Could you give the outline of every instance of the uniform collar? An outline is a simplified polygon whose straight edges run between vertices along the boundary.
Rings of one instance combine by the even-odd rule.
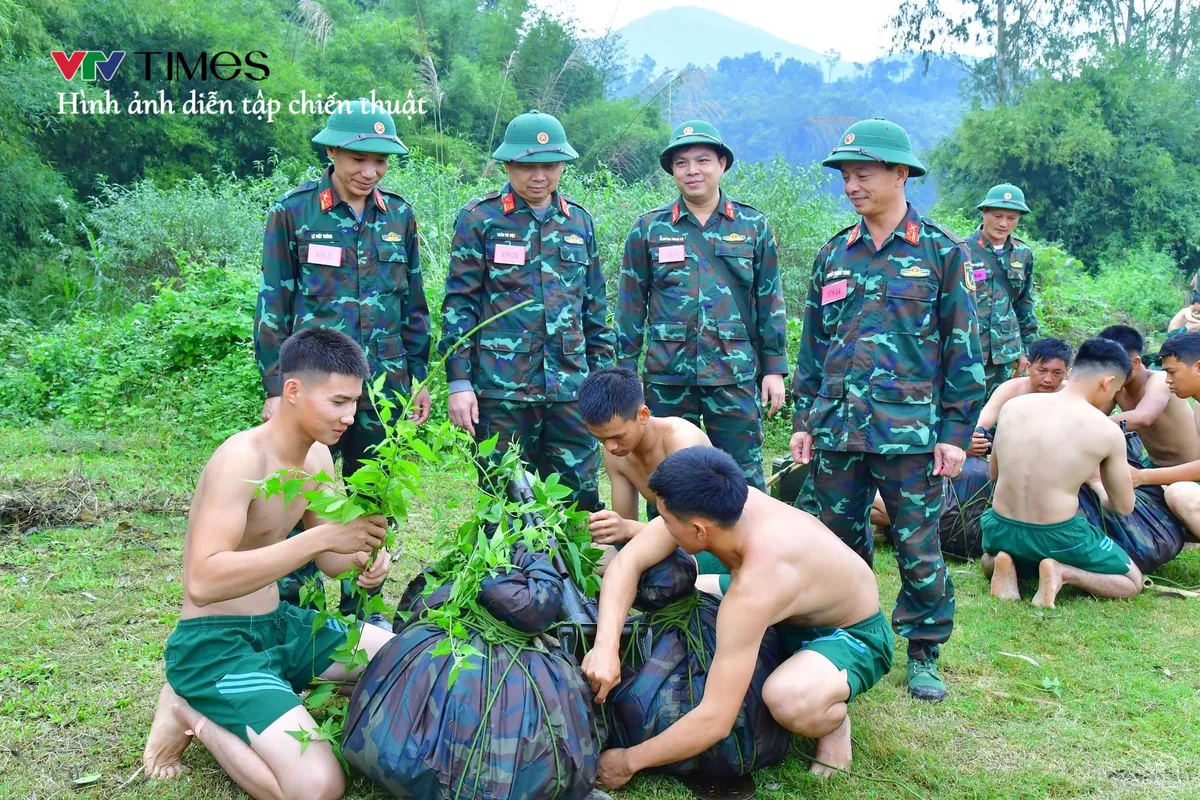
[[[987,238],[983,231],[983,227],[981,224],[973,235],[979,245],[984,251],[996,253],[995,248],[991,241]],[[1010,249],[1012,245],[1012,237],[1011,233],[1006,239],[1005,243],[1000,252],[1003,253]]]
[[[524,198],[513,190],[510,183],[506,183],[501,191],[502,211],[506,216],[519,208],[529,208],[532,215],[533,211]],[[551,198],[550,207],[567,219],[571,216],[568,204],[563,196],[556,189]]]
[[[877,252],[883,249],[891,241],[897,238],[902,239],[912,246],[919,244],[921,228],[921,218],[919,213],[912,204],[908,202],[905,216],[901,219],[896,228],[887,239],[875,247]],[[870,234],[864,220],[860,217],[859,221],[850,229],[847,240],[846,247],[852,246],[861,240],[871,240]]]
[[[331,164],[322,174],[318,182],[320,209],[322,213],[327,213],[342,202],[332,181],[333,168]],[[377,185],[372,191],[369,198],[380,211],[384,212],[388,210],[386,200]]]
[[[722,188],[719,193],[718,202],[715,212],[726,217],[731,221],[736,220],[736,212],[733,203],[727,197]],[[676,224],[685,216],[691,217],[698,226],[698,221],[690,212],[681,194],[671,208],[672,224]]]

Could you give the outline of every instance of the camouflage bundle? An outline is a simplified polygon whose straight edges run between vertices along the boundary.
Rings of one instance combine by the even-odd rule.
[[[973,456],[966,459],[961,474],[954,478],[947,478],[943,509],[939,521],[939,531],[943,555],[969,559],[979,558],[983,554],[980,521],[982,515],[991,505],[993,486],[991,481],[988,460]]]
[[[622,679],[604,706],[611,747],[631,747],[663,732],[700,703],[716,646],[716,620],[719,598],[696,591],[659,610],[634,619],[633,627],[651,631],[647,638],[636,631],[623,655]],[[661,772],[673,775],[739,776],[782,762],[790,750],[791,734],[775,721],[762,698],[763,683],[781,662],[778,640],[773,627],[764,636],[753,677],[730,735],[697,756],[660,768]],[[649,639],[648,653],[643,643]]]
[[[567,655],[541,647],[536,636],[523,635],[494,620],[481,631],[472,631],[469,644],[481,651],[451,680],[452,657],[433,653],[447,638],[437,626],[417,623],[407,626],[373,658],[358,683],[348,707],[342,752],[348,762],[393,796],[418,800],[502,800],[574,800],[587,796],[595,784],[601,742],[594,726],[592,696],[579,674],[578,665]]]
[[[635,608],[648,612],[656,611],[691,594],[694,590],[698,572],[696,559],[680,548],[676,548],[675,552],[661,562],[646,570],[639,580],[634,602]]]

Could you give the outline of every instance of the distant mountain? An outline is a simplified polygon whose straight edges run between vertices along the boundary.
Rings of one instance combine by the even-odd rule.
[[[817,65],[828,76],[830,71],[823,54],[788,42],[765,31],[710,10],[687,6],[682,6],[654,12],[630,23],[618,31],[624,42],[632,63],[637,66],[647,54],[655,61],[659,71],[665,68],[677,69],[690,64],[715,67],[722,57],[738,57],[747,53],[760,52],[768,60],[775,55]],[[853,64],[839,60],[832,67],[832,78],[851,77],[856,73]]]

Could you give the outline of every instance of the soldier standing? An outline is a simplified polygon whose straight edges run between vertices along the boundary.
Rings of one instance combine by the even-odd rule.
[[[1029,213],[1022,190],[1011,184],[1001,184],[993,187],[977,208],[982,211],[982,225],[968,240],[974,280],[986,385],[986,400],[1000,383],[1024,373],[1028,365],[1028,350],[1037,336],[1038,328],[1033,299],[1033,252],[1026,243],[1011,235],[1024,213]]]
[[[605,284],[591,215],[583,207],[557,192],[565,162],[578,158],[557,118],[532,110],[513,119],[492,158],[504,163],[509,182],[500,190],[475,200],[460,211],[455,226],[443,308],[443,329],[438,351],[445,353],[477,324],[530,298],[535,301],[485,327],[447,360],[450,419],[481,441],[498,433],[503,443],[519,437],[523,459],[544,477],[556,471],[582,509],[593,511],[600,507],[597,485],[601,451],[579,415],[575,393],[589,372],[612,364],[613,336],[606,322]]]
[[[893,523],[891,530],[902,582],[891,624],[908,641],[908,688],[917,699],[939,701],[948,693],[935,664],[941,645],[950,637],[954,612],[953,587],[941,554],[938,528],[944,477],[953,477],[960,472],[984,391],[972,270],[963,240],[920,214],[905,199],[906,178],[925,174],[904,129],[881,118],[854,123],[822,165],[840,169],[845,192],[861,219],[832,238],[819,252],[814,263],[794,381],[795,411],[791,449],[794,460],[806,464],[817,450],[810,486],[822,522],[871,563],[874,543],[867,527],[868,510],[877,486]]]
[[[430,346],[430,322],[420,269],[416,221],[412,208],[401,196],[379,186],[389,167],[389,155],[405,156],[409,152],[397,135],[391,115],[365,98],[341,104],[312,142],[324,146],[331,164],[320,177],[289,192],[271,206],[266,223],[262,272],[254,325],[256,356],[266,394],[262,417],[266,422],[278,407],[282,385],[278,364],[281,344],[292,332],[311,327],[330,327],[346,333],[363,347],[373,376],[385,375],[385,391],[408,395],[412,378],[425,379]],[[363,394],[354,423],[343,432],[334,450],[341,453],[343,477],[352,475],[383,437],[383,428],[368,397]],[[298,603],[299,585],[317,569],[311,563],[279,583],[284,598]],[[419,425],[430,415],[430,394],[424,388],[412,402],[412,417]],[[357,605],[347,580],[342,583],[341,611],[353,615]],[[368,621],[390,629],[382,615],[374,614]]]
[[[784,402],[783,376],[787,371],[785,308],[774,236],[766,216],[751,206],[728,198],[720,186],[722,177],[735,158],[715,127],[704,121],[689,121],[678,126],[660,157],[661,167],[673,177],[681,195],[673,202],[641,216],[627,238],[622,265],[616,321],[619,364],[636,373],[645,338],[649,339],[644,366],[647,404],[655,417],[679,416],[704,427],[713,445],[733,455],[751,485],[764,490],[761,447],[763,439],[759,389],[772,416]]]

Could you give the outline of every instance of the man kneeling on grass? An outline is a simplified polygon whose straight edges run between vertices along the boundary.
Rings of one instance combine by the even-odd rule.
[[[1039,587],[1032,604],[1052,609],[1061,586],[1070,584],[1099,597],[1122,598],[1137,594],[1142,588],[1142,574],[1123,550],[1078,514],[1078,492],[1098,471],[1104,505],[1119,515],[1133,513],[1134,497],[1123,434],[1100,409],[1109,406],[1131,370],[1130,358],[1121,345],[1106,339],[1089,339],[1081,345],[1065,389],[1055,394],[1031,394],[1009,400],[1000,411],[990,468],[995,488],[992,507],[981,516],[985,574],[991,575],[991,595],[1004,599],[1019,599],[1018,570],[1038,569]]]
[[[664,732],[630,749],[607,749],[601,757],[598,781],[607,788],[621,787],[638,771],[684,760],[700,753],[730,734],[757,664],[762,639],[769,626],[778,624],[781,641],[790,655],[765,682],[762,698],[777,721],[791,731],[818,740],[815,759],[837,769],[850,766],[851,742],[847,703],[879,681],[892,668],[893,634],[880,610],[878,588],[871,567],[817,519],[748,486],[741,468],[729,455],[713,447],[694,446],[667,456],[648,479],[661,514],[622,549],[608,568],[601,590],[598,628],[594,647],[584,658],[582,670],[601,703],[621,678],[619,638],[642,572],[666,558],[678,546],[690,553],[710,552],[730,569],[732,578],[720,606],[716,626],[717,644],[701,703]],[[832,771],[814,763],[813,772],[825,776]]]
[[[345,524],[326,523],[307,510],[303,496],[285,505],[282,497],[258,498],[255,483],[282,469],[334,473],[330,447],[354,421],[364,380],[370,374],[361,347],[346,335],[330,329],[312,328],[291,335],[281,347],[282,402],[268,423],[230,437],[213,454],[202,473],[192,502],[184,548],[183,603],[180,620],[165,647],[166,677],[143,758],[148,777],[170,779],[181,773],[181,755],[193,737],[199,739],[236,783],[253,798],[337,799],[344,793],[344,774],[327,741],[312,741],[304,750],[290,732],[318,728],[298,696],[315,678],[341,682],[357,679],[330,657],[347,640],[347,629],[332,621],[313,631],[314,612],[280,602],[276,581],[311,560],[330,576],[359,568],[359,585],[369,589],[381,584],[391,564],[383,548],[369,565],[370,553],[383,542],[386,521],[380,516],[364,517]],[[362,629],[361,646],[371,658],[393,635],[369,624]],[[303,516],[306,530],[290,539],[288,534]]]

